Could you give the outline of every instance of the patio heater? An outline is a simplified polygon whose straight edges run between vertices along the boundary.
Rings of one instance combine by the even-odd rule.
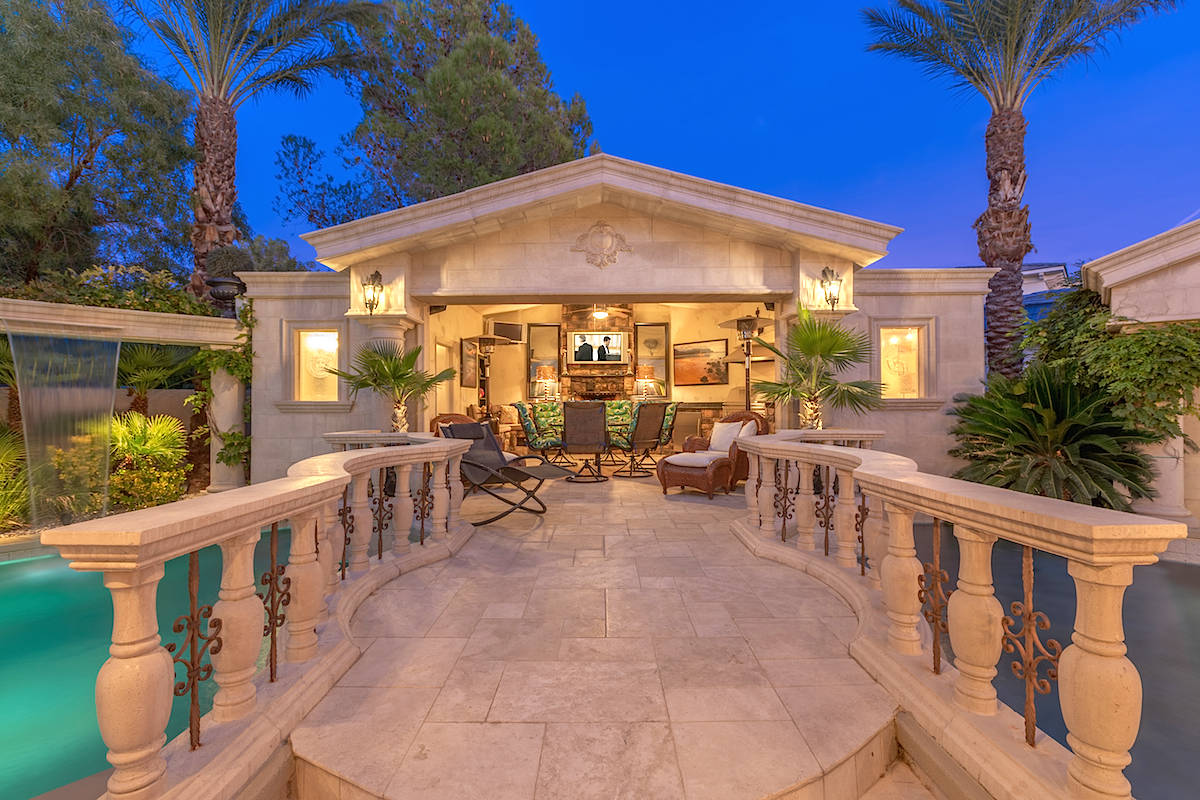
[[[476,343],[480,361],[479,378],[479,393],[481,416],[484,420],[490,419],[490,358],[494,354],[496,346],[518,344],[509,338],[488,334],[484,334],[467,338],[467,340]]]
[[[745,385],[746,389],[745,398],[745,410],[749,411],[751,406],[751,381],[750,374],[752,360],[770,360],[765,358],[754,359],[752,348],[753,338],[762,334],[768,324],[772,322],[774,318],[761,316],[757,308],[753,316],[744,316],[719,323],[719,327],[736,330],[743,351],[740,357],[735,354],[724,360],[730,363],[735,363],[740,360],[744,363]]]

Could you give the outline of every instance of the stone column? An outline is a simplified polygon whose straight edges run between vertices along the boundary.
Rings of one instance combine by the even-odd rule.
[[[886,556],[888,541],[887,526],[882,501],[876,496],[868,495],[867,500],[868,514],[864,527],[864,545],[868,558],[867,578],[875,589],[881,589],[881,569],[883,560]]]
[[[759,478],[759,466],[760,456],[754,453],[746,452],[748,463],[748,475],[745,485],[745,496],[749,523],[751,527],[757,527],[759,523],[758,512],[757,494],[754,488]]]
[[[997,709],[996,691],[993,684],[1002,647],[1002,608],[994,593],[991,560],[995,536],[955,525],[954,532],[959,544],[960,566],[956,592],[951,593],[948,603],[948,629],[955,658],[953,663],[959,672],[955,685],[955,702],[975,714],[994,715]]]
[[[110,655],[100,669],[96,682],[96,710],[101,736],[108,748],[107,759],[115,767],[107,782],[108,797],[126,800],[140,800],[158,796],[163,788],[166,764],[160,752],[166,741],[165,731],[173,700],[174,668],[171,655],[162,647],[157,625],[156,590],[164,571],[162,563],[133,570],[104,573],[104,585],[111,593],[114,615]]]
[[[1200,522],[1185,506],[1184,456],[1185,450],[1182,438],[1174,438],[1162,443],[1146,446],[1143,451],[1151,459],[1156,476],[1153,486],[1157,493],[1156,498],[1135,500],[1132,507],[1137,513],[1186,524],[1189,529],[1189,535],[1196,535],[1200,530]]]
[[[318,527],[318,511],[314,510],[303,514],[298,514],[290,520],[292,529],[286,575],[290,580],[290,602],[286,614],[288,634],[284,657],[288,662],[303,662],[314,656],[317,651],[317,639],[316,628],[324,594],[325,579],[315,551],[315,532]]]
[[[889,619],[888,640],[893,649],[903,654],[914,655],[921,653],[921,643],[917,627],[921,620],[918,579],[923,572],[922,565],[916,557],[913,532],[913,511],[885,501],[889,533],[888,550],[881,566],[881,581],[887,615]]]
[[[348,569],[355,572],[367,570],[369,563],[369,550],[373,529],[373,520],[368,493],[368,482],[371,474],[366,472],[353,475],[349,495],[349,501],[354,519],[354,526],[348,550]]]
[[[815,550],[815,528],[816,522],[813,492],[813,476],[814,464],[799,461],[795,463],[796,468],[795,523],[795,528],[797,535],[797,548],[803,550]]]
[[[243,405],[244,388],[241,382],[222,369],[214,369],[211,376],[212,398],[208,411],[210,428],[212,432],[210,450],[210,484],[206,490],[211,493],[218,492],[239,487],[245,484],[243,465],[231,466],[220,463],[216,458],[223,445],[218,431],[240,433],[244,432]]]
[[[761,484],[758,488],[756,503],[758,514],[757,522],[760,533],[769,538],[773,538],[777,531],[775,501],[777,494],[774,473],[775,466],[778,462],[773,457],[761,456],[759,465]],[[748,491],[752,489],[752,485],[747,482]]]
[[[340,554],[343,535],[342,526],[337,514],[338,504],[336,500],[327,503],[321,508],[318,523],[317,561],[324,581],[318,613],[318,625],[328,619],[328,605],[329,597],[336,589],[338,582],[338,574],[334,567]]]
[[[1130,783],[1122,773],[1131,760],[1129,753],[1139,731],[1142,700],[1141,680],[1137,669],[1126,656],[1122,619],[1123,594],[1132,581],[1132,566],[1128,564],[1095,567],[1072,561],[1067,567],[1076,584],[1076,616],[1072,642],[1061,655],[1059,663],[1059,685],[1061,709],[1068,732],[1067,741],[1075,756],[1068,765],[1068,788],[1071,797],[1095,800],[1131,797]]]
[[[446,479],[446,460],[431,461],[433,501],[434,500],[432,520],[434,534],[445,534],[447,530],[450,497]]]
[[[449,500],[448,525],[454,526],[460,518],[462,504],[464,497],[464,488],[461,475],[462,454],[449,458],[447,470],[447,477],[449,489]]]
[[[400,556],[410,553],[409,536],[411,532],[413,517],[413,507],[411,495],[412,464],[401,464],[396,466],[397,479],[396,484],[396,494],[393,505],[393,553]]]
[[[852,472],[849,468],[837,468],[836,472],[839,490],[834,511],[834,529],[836,533],[836,562],[841,567],[854,570],[857,566],[857,539],[855,522],[854,483]]]
[[[253,682],[263,636],[264,614],[263,602],[256,595],[257,586],[253,560],[255,547],[261,536],[260,530],[256,528],[236,535],[220,543],[222,558],[222,576],[218,602],[213,606],[213,617],[221,620],[222,645],[220,651],[210,655],[214,670],[214,679],[219,687],[214,697],[212,716],[215,721],[224,722],[239,719],[253,710],[256,700],[256,689]]]

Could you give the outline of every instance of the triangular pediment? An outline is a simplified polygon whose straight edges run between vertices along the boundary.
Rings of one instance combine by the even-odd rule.
[[[653,219],[670,220],[715,234],[772,247],[831,255],[865,266],[884,256],[889,241],[901,232],[900,228],[634,162],[602,153],[445,197],[306,234],[303,238],[316,248],[318,261],[338,270],[394,253],[417,253],[490,237],[507,229],[553,218],[572,218],[589,207],[616,206]]]

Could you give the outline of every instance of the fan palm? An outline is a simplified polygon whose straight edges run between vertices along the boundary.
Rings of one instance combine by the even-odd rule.
[[[439,383],[452,379],[456,373],[454,369],[446,369],[433,376],[415,367],[421,352],[420,346],[406,352],[399,343],[392,340],[379,340],[366,343],[358,349],[353,359],[353,370],[345,371],[330,368],[326,371],[344,379],[354,395],[366,388],[385,396],[392,404],[392,431],[408,431],[407,404],[410,399],[423,397]]]
[[[8,387],[6,415],[6,424],[9,429],[20,435],[22,428],[22,421],[16,368],[9,338],[5,335],[0,335],[0,382]]]
[[[165,387],[191,365],[193,353],[189,348],[150,345],[146,344],[122,344],[118,365],[118,377],[120,384],[128,387],[127,392],[132,398],[130,410],[148,416],[148,394],[150,390]]]
[[[754,341],[776,354],[783,366],[784,380],[780,382],[760,381],[754,383],[753,389],[767,399],[779,402],[798,401],[801,427],[819,429],[823,427],[823,408],[827,406],[862,413],[881,406],[881,386],[879,382],[866,380],[840,381],[837,375],[870,359],[871,350],[869,337],[865,334],[849,330],[830,320],[818,318],[800,307],[798,321],[788,329],[786,354],[760,338]]]
[[[887,8],[864,9],[866,24],[878,38],[869,49],[901,56],[923,64],[929,74],[951,77],[958,85],[975,89],[990,103],[991,113],[985,136],[988,205],[974,224],[982,262],[998,269],[990,281],[986,307],[988,368],[1014,378],[1020,374],[1022,357],[1019,348],[1023,318],[1021,264],[1032,249],[1028,207],[1022,204],[1026,180],[1024,145],[1026,127],[1023,106],[1034,89],[1066,65],[1093,55],[1110,36],[1155,12],[1173,9],[1179,0],[897,0]]]
[[[1111,403],[1103,393],[1083,390],[1062,369],[1038,363],[1030,367],[1018,381],[998,374],[989,377],[984,394],[957,399],[961,402],[951,413],[959,418],[951,432],[959,443],[949,454],[971,462],[954,477],[1023,492],[1124,510],[1129,508],[1129,499],[1152,497],[1154,476],[1149,460],[1138,448],[1156,440],[1154,435],[1133,428],[1112,413]]]
[[[329,0],[126,0],[135,13],[170,53],[197,95],[194,142],[197,152],[194,174],[193,272],[190,289],[197,295],[205,294],[206,258],[210,250],[231,244],[240,236],[233,219],[235,200],[236,112],[243,103],[264,90],[281,89],[301,95],[310,90],[317,75],[346,66],[348,60],[331,45],[329,36],[344,26],[369,20],[376,12],[372,3]]]

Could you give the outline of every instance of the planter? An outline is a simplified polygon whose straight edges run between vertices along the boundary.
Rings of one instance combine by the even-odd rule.
[[[238,277],[207,277],[206,282],[209,288],[209,293],[215,305],[223,311],[223,315],[230,318],[235,318],[234,303],[235,299],[246,291],[246,286]]]

